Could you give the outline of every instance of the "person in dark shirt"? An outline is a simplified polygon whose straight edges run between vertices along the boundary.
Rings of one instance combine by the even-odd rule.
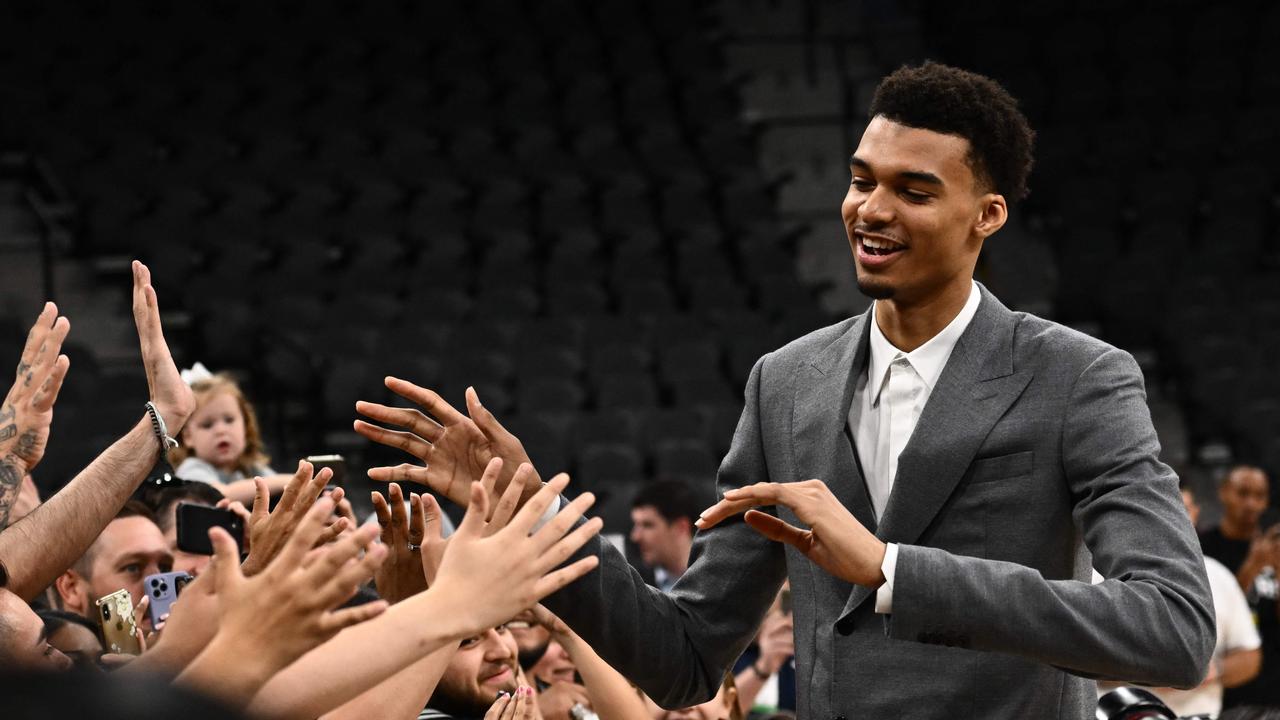
[[[1219,486],[1219,497],[1224,511],[1220,525],[1199,534],[1204,554],[1217,560],[1237,575],[1242,588],[1247,592],[1253,580],[1264,566],[1271,564],[1270,544],[1260,538],[1259,520],[1269,503],[1269,480],[1264,471],[1253,466],[1236,466],[1224,477]]]

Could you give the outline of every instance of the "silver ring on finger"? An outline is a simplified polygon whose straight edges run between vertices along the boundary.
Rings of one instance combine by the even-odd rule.
[[[422,545],[409,542],[407,545],[409,551],[413,552],[420,551]]]

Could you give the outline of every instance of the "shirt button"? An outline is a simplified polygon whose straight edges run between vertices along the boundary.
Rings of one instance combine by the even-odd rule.
[[[847,617],[840,620],[836,623],[836,630],[842,635],[847,636],[852,634],[854,630],[854,622],[852,617]]]

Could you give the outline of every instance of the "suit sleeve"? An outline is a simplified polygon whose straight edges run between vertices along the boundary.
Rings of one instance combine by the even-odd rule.
[[[785,550],[751,530],[738,516],[694,537],[690,566],[669,595],[645,584],[636,570],[608,543],[595,538],[578,555],[595,554],[600,558],[599,568],[543,601],[609,663],[665,708],[681,708],[707,701],[715,695],[725,674],[752,638],[785,576]],[[719,468],[716,487],[720,495],[728,489],[768,480],[761,435],[760,390],[766,357],[757,362],[748,380],[745,405],[728,454]]]
[[[952,555],[937,548],[900,546],[889,635],[901,639],[927,641],[953,637],[962,646],[1017,655],[1081,675],[1148,684],[1190,688],[1205,676],[1216,640],[1213,604],[1199,545],[1180,498],[1175,473],[1158,460],[1159,446],[1147,407],[1141,371],[1130,355],[1112,348],[1098,357],[1082,372],[1072,389],[1062,430],[1062,468],[1074,499],[1074,518],[1092,552],[1094,566],[1107,580],[1095,585],[1071,580],[1046,580],[1037,570],[1013,563]]]

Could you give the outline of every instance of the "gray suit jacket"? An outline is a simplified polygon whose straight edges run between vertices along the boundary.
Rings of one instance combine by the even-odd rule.
[[[1159,447],[1147,408],[1142,373],[1129,354],[1056,324],[1006,308],[984,289],[978,313],[958,342],[899,460],[897,476],[882,521],[876,523],[846,424],[856,378],[868,362],[868,313],[815,332],[763,357],[752,370],[736,435],[718,474],[719,491],[752,483],[823,479],[857,519],[885,541],[900,543],[891,616],[874,613],[874,592],[832,577],[792,548],[768,541],[736,518],[696,537],[691,567],[669,595],[646,586],[607,543],[595,542],[584,551],[601,555],[600,568],[549,599],[548,604],[607,659],[665,707],[685,706],[711,697],[725,672],[749,641],[785,576],[790,578],[794,603],[799,714],[801,718],[1092,718],[1096,676],[1155,685],[1193,686],[1204,676],[1215,642],[1214,612],[1199,545],[1179,496],[1175,474],[1157,459]],[[802,525],[785,507],[769,509],[793,524]],[[1090,585],[1091,564],[1108,580]]]

